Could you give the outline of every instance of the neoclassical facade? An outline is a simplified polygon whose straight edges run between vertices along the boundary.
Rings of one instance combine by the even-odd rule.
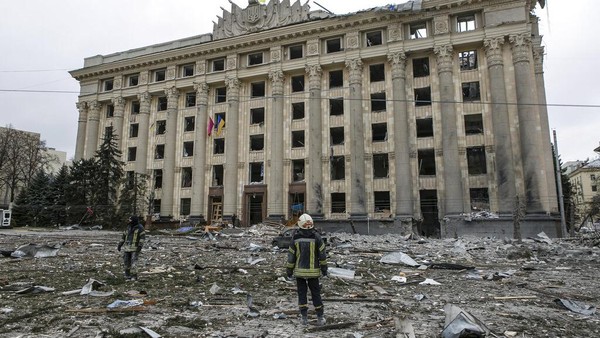
[[[486,1],[432,0],[414,1],[342,15],[312,10],[298,2],[272,0],[266,6],[251,0],[245,9],[232,3],[231,11],[223,10],[212,33],[109,55],[86,58],[83,68],[70,72],[81,84],[75,160],[93,156],[107,127],[117,134],[127,172],[149,174],[149,187],[155,194],[154,212],[164,218],[202,220],[239,218],[244,225],[290,218],[294,212],[304,211],[332,229],[353,225],[375,231],[415,230],[425,235],[448,236],[470,233],[512,234],[513,213],[520,200],[526,213],[522,233],[562,234],[556,226],[557,201],[543,75],[543,52],[532,0],[506,0]],[[499,218],[478,218],[478,211],[490,211]]]

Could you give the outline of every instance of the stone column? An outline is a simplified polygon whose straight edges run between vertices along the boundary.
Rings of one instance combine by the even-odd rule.
[[[123,142],[123,120],[125,105],[125,99],[120,96],[118,97],[112,98],[112,102],[114,107],[114,123],[113,132],[116,137],[117,148],[125,154],[127,153],[121,149]]]
[[[457,112],[455,104],[453,74],[453,49],[451,45],[435,46],[434,51],[437,56],[437,62],[440,92],[440,108],[442,127],[442,144],[443,168],[444,188],[445,192],[443,197],[444,215],[459,215],[464,211],[462,182],[458,144],[457,131]],[[436,155],[441,153],[436,151]]]
[[[285,214],[284,203],[283,159],[284,155],[283,142],[284,142],[283,131],[283,105],[284,101],[283,96],[283,82],[284,76],[282,70],[274,70],[269,73],[269,77],[272,82],[272,102],[270,114],[270,137],[269,141],[270,147],[270,158],[268,192],[268,218],[275,221],[282,220]]]
[[[88,159],[94,157],[95,153],[97,149],[98,139],[99,118],[101,106],[98,101],[94,100],[88,104],[90,109],[89,110],[87,128],[86,133],[87,139],[84,156]]]
[[[306,65],[306,72],[308,73],[309,85],[309,101],[308,132],[307,136],[308,142],[308,156],[306,160],[307,170],[307,191],[306,202],[307,206],[306,211],[313,217],[322,218],[324,214],[323,211],[323,203],[324,199],[323,192],[323,164],[321,160],[323,154],[322,147],[323,143],[322,130],[321,80],[322,70],[320,65]]]
[[[395,211],[396,217],[402,219],[412,219],[413,215],[413,180],[410,162],[410,146],[406,88],[406,57],[405,52],[401,51],[388,54],[388,60],[392,69],[392,90],[394,121],[394,129],[393,133],[394,147],[395,187],[396,202]]]
[[[504,43],[504,37],[496,37],[484,39],[484,43],[487,60],[490,83],[491,103],[491,112],[493,125],[495,156],[495,168],[498,191],[497,199],[498,201],[498,213],[506,215],[511,215],[514,208],[514,200],[516,196],[516,191],[513,156],[512,151],[512,143],[510,133],[509,116],[505,83],[503,53],[502,46]]]
[[[363,218],[367,216],[366,204],[367,198],[365,188],[365,152],[364,147],[365,143],[364,136],[363,108],[362,85],[362,76],[363,64],[360,58],[346,60],[345,64],[349,71],[350,110],[349,121],[349,131],[347,139],[350,139],[350,200],[349,213],[351,218]]]
[[[203,82],[199,83],[195,82],[194,85],[197,95],[197,104],[195,122],[194,157],[191,204],[190,219],[198,220],[202,224],[204,221],[203,209],[205,204],[205,185],[207,173],[204,169],[206,165],[207,133],[207,123],[208,115],[207,113],[209,86]]]
[[[165,153],[163,169],[163,182],[161,202],[161,209],[160,216],[163,217],[173,216],[174,212],[173,208],[174,204],[173,200],[175,187],[178,182],[175,182],[175,166],[177,135],[177,120],[179,91],[174,86],[164,90],[167,97],[167,111],[165,149]]]
[[[140,102],[139,123],[139,131],[137,153],[135,167],[135,172],[139,174],[146,174],[148,158],[148,148],[149,140],[155,136],[150,134],[149,125],[150,105],[151,97],[148,91],[137,95]]]
[[[522,34],[509,35],[509,38],[512,48],[517,97],[520,136],[521,152],[524,173],[526,200],[526,209],[527,213],[540,213],[544,212],[541,201],[542,197],[541,191],[542,181],[545,186],[545,176],[542,180],[544,164],[540,155],[542,151],[539,120],[539,114],[537,110],[535,97],[534,78],[530,62],[531,46],[531,37],[529,33]]]
[[[231,220],[232,215],[236,213],[237,207],[237,202],[239,193],[238,184],[238,164],[239,120],[239,93],[241,83],[237,77],[228,77],[226,80],[228,108],[225,120],[226,124],[225,133],[225,152],[224,181],[224,187],[223,220]]]
[[[74,156],[74,160],[77,161],[83,159],[85,145],[86,133],[86,128],[88,116],[88,104],[83,101],[81,102],[77,102],[76,106],[79,112],[78,122],[77,137],[76,148]]]

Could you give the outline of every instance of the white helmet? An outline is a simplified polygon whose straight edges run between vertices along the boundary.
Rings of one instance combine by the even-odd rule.
[[[305,213],[300,216],[298,221],[297,223],[299,228],[304,229],[312,229],[314,226],[313,220],[311,216]]]

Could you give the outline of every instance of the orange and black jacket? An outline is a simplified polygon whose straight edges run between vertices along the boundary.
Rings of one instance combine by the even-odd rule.
[[[303,278],[319,278],[321,274],[327,275],[327,266],[325,244],[321,236],[313,229],[309,230],[301,229],[297,229],[294,234],[289,248],[288,257],[286,268],[289,276],[293,273],[294,277]]]

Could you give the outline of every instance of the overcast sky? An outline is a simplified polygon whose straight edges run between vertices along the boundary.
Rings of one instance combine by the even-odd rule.
[[[231,9],[228,0],[26,0],[16,1],[0,0],[0,126],[12,125],[16,129],[38,132],[49,147],[66,152],[68,160],[74,156],[78,113],[75,104],[79,87],[67,71],[81,68],[85,57],[108,54],[187,37],[212,32],[213,22],[222,12],[220,7]],[[597,16],[600,11],[600,0],[547,0],[548,8],[536,10],[542,22],[542,32],[546,48],[545,75],[550,125],[557,133],[559,151],[563,162],[597,157],[593,150],[600,145],[600,70],[598,59],[600,47],[596,24]],[[402,3],[406,1],[374,1],[318,0],[320,4],[338,15],[392,3]],[[247,7],[247,0],[233,0],[241,7]],[[311,10],[320,9],[314,2],[310,1]],[[59,91],[67,93],[45,93],[36,91]],[[581,107],[588,104],[597,107]]]

